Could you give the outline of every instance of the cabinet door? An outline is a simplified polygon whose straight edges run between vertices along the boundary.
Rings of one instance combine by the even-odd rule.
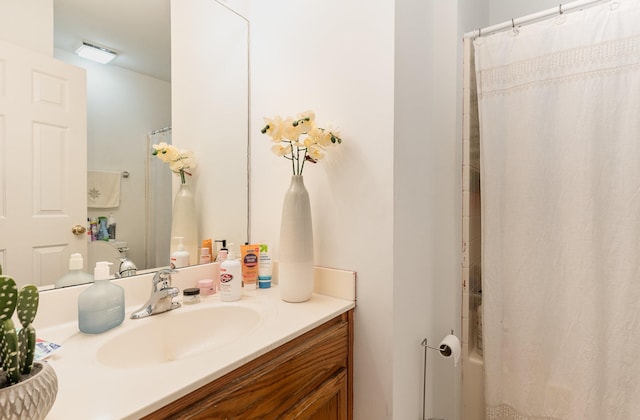
[[[353,313],[349,311],[283,345],[149,415],[144,419],[200,419],[213,420],[286,419],[349,420],[351,416],[351,378],[353,333],[352,329]]]
[[[292,419],[323,420],[347,420],[348,416],[347,393],[347,372],[344,368],[335,376],[331,378],[318,388],[310,395],[298,403],[292,410],[285,414],[283,418],[287,420]]]

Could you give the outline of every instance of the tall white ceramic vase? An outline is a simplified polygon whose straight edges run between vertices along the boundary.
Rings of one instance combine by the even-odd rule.
[[[174,198],[172,216],[170,253],[176,252],[179,242],[176,237],[183,237],[182,242],[186,250],[190,255],[190,265],[197,263],[198,257],[198,231],[195,198],[189,184],[182,183]],[[169,265],[169,258],[165,263]]]
[[[309,194],[303,183],[303,175],[292,175],[291,183],[284,197],[281,225],[279,255],[278,279],[281,299],[288,302],[302,302],[310,299],[313,291],[314,261],[313,232]]]

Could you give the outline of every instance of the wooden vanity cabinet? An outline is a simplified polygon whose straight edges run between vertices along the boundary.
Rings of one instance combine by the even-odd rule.
[[[277,419],[352,420],[353,354],[353,309],[292,340],[187,395],[148,415],[145,419]]]

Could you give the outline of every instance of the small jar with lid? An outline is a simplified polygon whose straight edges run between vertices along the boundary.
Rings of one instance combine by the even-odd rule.
[[[200,289],[200,294],[204,296],[215,294],[216,290],[214,283],[212,279],[200,279],[197,284],[199,289]]]
[[[187,288],[183,290],[183,303],[186,304],[195,304],[200,302],[200,289],[198,288]]]

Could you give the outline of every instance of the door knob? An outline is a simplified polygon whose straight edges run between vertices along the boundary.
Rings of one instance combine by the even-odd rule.
[[[81,235],[85,233],[86,232],[86,228],[84,226],[80,225],[74,225],[72,229],[72,233],[75,235]]]

